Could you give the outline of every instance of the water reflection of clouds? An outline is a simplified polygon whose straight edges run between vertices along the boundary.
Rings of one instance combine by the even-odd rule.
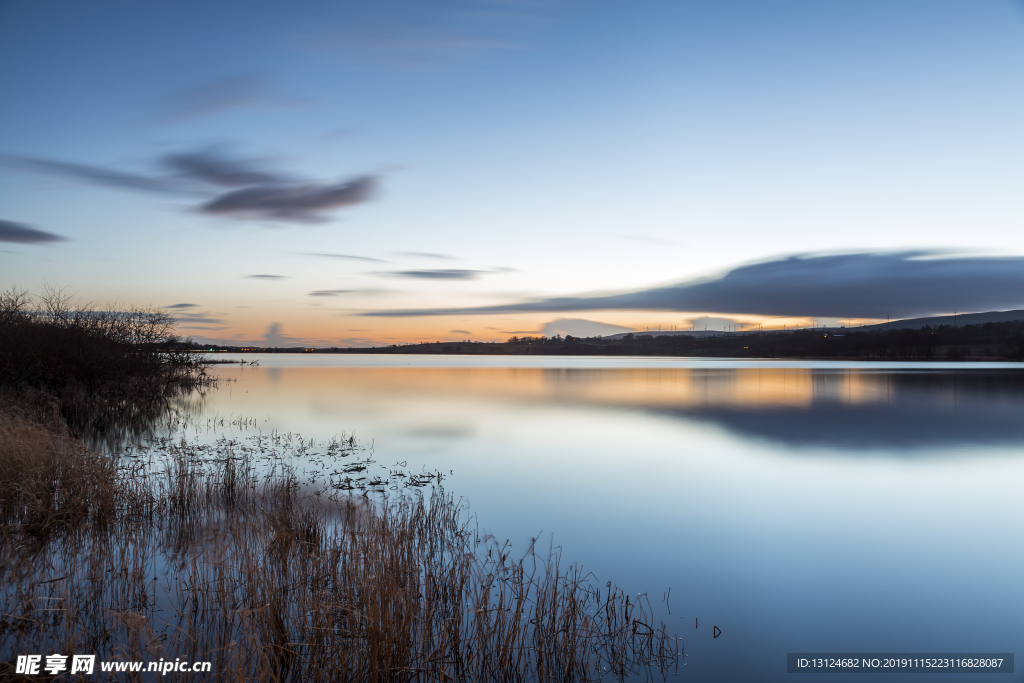
[[[647,371],[624,376],[614,383],[599,382],[588,400],[640,409],[653,414],[716,424],[744,437],[775,441],[791,447],[826,447],[855,450],[896,450],[920,454],[923,449],[958,448],[974,445],[1007,445],[1024,443],[1024,373],[1013,371],[939,371],[889,372],[846,370],[756,369],[718,370]],[[560,373],[548,378],[564,388],[566,377]]]
[[[923,455],[937,448],[956,449],[967,447],[1024,444],[1024,422],[1020,418],[1020,411],[989,412],[984,406],[955,410],[935,410],[929,407],[900,404],[888,406],[852,406],[837,404],[820,404],[801,410],[785,409],[749,411],[718,409],[661,413],[716,424],[742,436],[778,442],[790,447],[826,447],[845,450],[897,453],[901,455]]]
[[[555,406],[573,410],[597,409],[639,412],[659,418],[719,426],[740,437],[779,444],[787,448],[830,448],[843,451],[897,452],[916,455],[969,447],[1024,444],[1024,370],[930,370],[892,371],[840,368],[579,368],[327,367],[323,368],[264,368],[248,373],[247,383],[264,383],[276,401],[313,403],[317,414],[388,416],[389,432],[406,438],[439,441],[471,438],[483,424],[500,416],[503,423],[523,419],[523,410]]]

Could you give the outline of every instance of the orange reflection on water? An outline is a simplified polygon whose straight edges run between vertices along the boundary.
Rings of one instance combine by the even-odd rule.
[[[225,378],[245,376],[245,385],[256,394],[331,403],[391,401],[395,406],[414,400],[419,403],[431,396],[445,399],[600,405],[630,407],[733,407],[749,409],[780,407],[801,408],[818,401],[858,404],[886,402],[891,394],[890,377],[887,373],[799,368],[761,368],[707,369],[693,368],[627,369],[541,368],[333,367],[320,368],[296,367],[284,371],[273,368],[218,368],[218,374]]]

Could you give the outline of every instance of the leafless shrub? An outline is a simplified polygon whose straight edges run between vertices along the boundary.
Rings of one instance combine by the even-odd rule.
[[[204,357],[186,350],[181,340],[173,334],[174,318],[160,309],[109,306],[104,310],[75,301],[65,290],[47,286],[37,299],[24,290],[12,289],[0,292],[0,390],[20,401],[48,411],[53,405],[76,432],[100,436],[141,430],[165,409],[169,400],[208,382]]]

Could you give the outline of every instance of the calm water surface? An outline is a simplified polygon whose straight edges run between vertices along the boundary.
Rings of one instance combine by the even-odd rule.
[[[346,431],[373,443],[377,462],[451,471],[446,487],[467,500],[484,528],[524,551],[530,539],[541,534],[563,548],[564,556],[633,593],[646,591],[685,642],[688,659],[678,678],[696,681],[769,681],[786,679],[786,652],[1024,652],[1024,365],[722,361],[670,359],[265,355],[257,367],[216,366],[215,373],[226,380],[207,400],[207,412],[258,418],[264,430],[276,428],[322,439]],[[842,680],[905,681],[905,676],[845,674]],[[948,674],[939,680],[993,680],[991,676]],[[836,675],[801,675],[800,680],[835,680]],[[671,615],[660,600],[669,587]],[[998,680],[1024,680],[1021,672]]]

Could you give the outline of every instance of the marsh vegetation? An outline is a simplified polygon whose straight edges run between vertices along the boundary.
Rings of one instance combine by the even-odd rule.
[[[464,504],[443,489],[441,472],[369,471],[373,462],[352,436],[320,442],[291,434],[237,436],[256,422],[207,419],[205,428],[222,433],[212,439],[185,438],[198,425],[172,410],[173,400],[209,383],[202,357],[180,350],[165,313],[149,310],[112,312],[72,306],[63,294],[50,290],[39,302],[13,290],[0,297],[0,679],[29,680],[11,673],[11,662],[21,653],[95,654],[100,661],[213,661],[213,680],[262,681],[580,681],[664,674],[679,667],[683,646],[656,618],[646,595],[631,596],[563,559],[557,547],[540,553],[534,544],[518,552],[481,531]],[[210,680],[210,674],[175,672],[177,680]]]
[[[371,495],[308,487],[289,463],[258,467],[254,451],[237,439],[222,439],[211,447],[183,440],[162,442],[116,461],[66,432],[37,422],[7,407],[0,422],[0,498],[3,502],[0,536],[0,647],[6,659],[23,652],[95,653],[102,660],[213,660],[216,679],[273,681],[586,680],[663,672],[678,666],[681,646],[662,624],[655,624],[650,602],[598,582],[580,567],[564,563],[557,548],[542,554],[533,545],[518,554],[481,531],[460,503],[438,486]],[[263,460],[281,462],[281,454],[266,442]]]

